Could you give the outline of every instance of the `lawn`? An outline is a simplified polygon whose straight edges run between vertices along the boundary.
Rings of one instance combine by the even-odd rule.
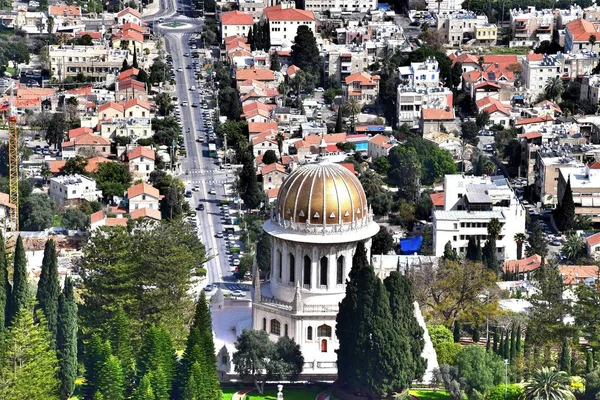
[[[410,390],[410,394],[415,396],[422,400],[448,400],[449,396],[447,392],[442,390],[436,390],[438,391],[430,390]]]
[[[493,54],[498,55],[505,55],[503,54],[510,55],[526,55],[532,50],[531,47],[514,47],[510,48],[508,47],[503,47],[493,46],[485,49],[484,52]]]
[[[322,389],[300,388],[292,388],[286,389],[284,385],[283,392],[285,400],[313,400],[317,395],[323,391]],[[277,400],[277,388],[275,387],[265,388],[265,392],[263,395],[259,395],[257,391],[254,391],[248,394],[243,400]]]
[[[240,389],[236,388],[222,388],[222,394],[223,392],[222,400],[231,400],[234,393],[235,393]]]

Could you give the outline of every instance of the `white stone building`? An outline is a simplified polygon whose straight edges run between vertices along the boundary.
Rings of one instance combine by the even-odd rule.
[[[291,3],[281,3],[275,6],[264,9],[264,18],[269,22],[270,34],[270,42],[272,46],[278,46],[285,47],[293,42],[296,36],[298,27],[305,25],[309,27],[314,34],[316,32],[314,15],[312,11],[302,10],[294,8]]]
[[[398,119],[400,124],[406,123],[413,127],[418,127],[419,122],[421,115],[422,108],[433,108],[444,109],[453,105],[453,93],[448,87],[422,88],[415,88],[403,86],[398,86],[397,94]]]
[[[50,179],[50,184],[49,195],[52,200],[60,205],[75,205],[83,200],[92,201],[96,201],[102,197],[102,191],[97,189],[96,181],[83,175],[76,174],[72,175],[58,176]]]
[[[525,233],[525,226],[526,212],[511,188],[503,177],[485,177],[454,175],[446,175],[444,183],[444,208],[433,212],[433,248],[436,256],[443,256],[445,246],[449,241],[453,248],[460,254],[465,254],[469,238],[474,237],[480,241],[483,247],[488,237],[487,225],[492,218],[497,218],[502,225],[502,229],[497,241],[497,256],[499,261],[516,259],[516,244],[513,238],[516,233]]]
[[[355,12],[366,13],[370,10],[376,10],[378,2],[377,0],[360,0],[349,2],[351,1],[337,0],[304,0],[304,9],[316,12],[323,13],[327,11],[338,12]]]

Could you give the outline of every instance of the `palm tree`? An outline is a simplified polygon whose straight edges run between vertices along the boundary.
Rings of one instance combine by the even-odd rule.
[[[284,81],[282,82],[281,82],[278,88],[279,93],[282,95],[282,107],[286,107],[286,102],[287,96],[289,89],[289,84]]]
[[[352,133],[355,133],[355,118],[358,113],[360,113],[362,107],[359,101],[353,98],[352,98],[348,100],[348,102],[344,105],[345,111],[346,111],[350,114],[351,118],[351,129]]]
[[[571,400],[575,398],[573,394],[569,389],[570,383],[570,377],[563,371],[558,371],[554,368],[543,367],[534,372],[529,382],[525,386],[523,396],[524,400]]]
[[[515,242],[517,245],[517,258],[519,261],[522,257],[523,251],[523,245],[526,240],[526,237],[524,233],[516,233],[513,238]]]
[[[546,96],[550,98],[554,101],[564,92],[564,86],[561,77],[557,76],[555,77],[549,78],[546,84],[545,88],[545,92]]]
[[[496,218],[492,218],[489,222],[487,227],[488,235],[495,240],[497,240],[500,234],[502,229],[502,225],[498,219]]]
[[[581,237],[574,235],[570,235],[567,239],[566,243],[563,247],[563,254],[570,260],[574,262],[584,250],[584,243]]]

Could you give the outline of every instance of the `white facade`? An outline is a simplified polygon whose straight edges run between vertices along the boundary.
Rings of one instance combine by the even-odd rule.
[[[370,10],[377,10],[378,0],[359,0],[351,2],[342,0],[305,0],[305,9],[322,13],[331,10],[349,12],[358,12],[365,13]]]
[[[427,11],[433,12],[441,14],[462,10],[462,0],[427,0]]]
[[[532,94],[532,98],[536,98],[540,94],[544,92],[549,79],[551,79],[561,75],[561,70],[560,65],[553,56],[549,56],[543,55],[541,60],[530,60],[529,58],[524,61],[522,65],[522,78],[525,85],[530,91]]]
[[[411,69],[410,82],[411,86],[416,87],[438,87],[440,84],[440,73],[438,61],[433,57],[429,57],[425,62],[412,62],[410,68]]]
[[[59,176],[50,179],[50,184],[49,195],[51,199],[61,205],[68,203],[75,202],[79,200],[96,201],[102,197],[102,191],[97,189],[95,180],[94,180],[82,175],[76,174],[75,175]]]
[[[445,246],[449,241],[453,248],[460,254],[465,254],[469,238],[474,237],[484,245],[488,237],[487,225],[492,218],[497,218],[502,225],[502,229],[496,243],[498,261],[516,259],[516,244],[513,239],[515,233],[524,233],[526,214],[525,210],[504,178],[500,177],[483,177],[456,175],[446,175],[444,185],[444,209],[434,211],[433,218],[433,237],[435,256],[443,256]]]
[[[406,123],[417,128],[421,115],[422,108],[432,108],[443,109],[448,106],[452,107],[453,92],[447,87],[423,88],[414,88],[403,86],[399,86],[397,92],[398,119],[400,124]]]
[[[74,45],[62,48],[58,45],[49,46],[49,57],[50,69],[53,76],[64,79],[70,76],[75,76],[80,73],[108,80],[107,75],[118,75],[122,66],[123,61],[129,54],[129,50],[111,49],[101,45],[87,46]],[[114,81],[114,76],[109,79]]]

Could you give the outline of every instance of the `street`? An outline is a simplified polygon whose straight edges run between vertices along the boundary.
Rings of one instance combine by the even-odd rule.
[[[187,155],[179,159],[182,165],[178,177],[184,182],[186,191],[192,191],[192,197],[188,199],[191,210],[195,210],[199,203],[204,204],[204,210],[196,211],[199,238],[206,248],[208,261],[205,265],[208,277],[208,283],[221,287],[230,291],[244,289],[243,285],[236,283],[232,275],[232,269],[228,247],[231,241],[226,238],[216,238],[217,233],[222,233],[224,229],[224,222],[221,209],[221,200],[232,198],[226,196],[226,182],[234,182],[234,171],[219,168],[214,159],[209,157],[207,141],[200,143],[195,140],[200,136],[204,137],[205,122],[202,114],[207,110],[200,107],[192,107],[192,104],[202,105],[203,96],[199,93],[206,84],[197,82],[195,68],[185,69],[195,60],[189,56],[191,50],[189,41],[202,27],[203,21],[180,15],[175,10],[191,10],[191,5],[182,2],[163,0],[160,11],[146,20],[154,23],[154,32],[164,35],[166,53],[172,57],[172,64],[175,71],[176,88],[172,95],[177,97],[176,109],[180,111],[182,131]],[[174,21],[184,23],[181,27],[171,28],[163,26]],[[194,293],[198,294],[204,284],[194,288]],[[164,23],[158,24],[158,18],[164,18]],[[212,96],[210,91],[204,98]],[[216,194],[209,194],[213,189]],[[202,59],[198,64],[202,65]]]

